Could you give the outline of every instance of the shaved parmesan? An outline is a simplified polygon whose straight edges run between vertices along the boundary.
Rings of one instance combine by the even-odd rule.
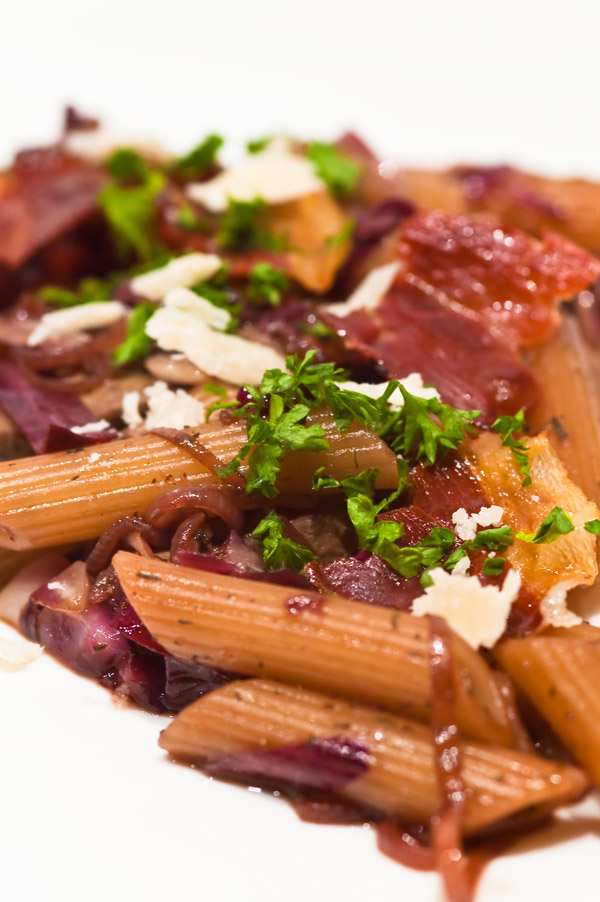
[[[35,346],[49,339],[56,338],[79,332],[108,326],[122,318],[127,314],[127,308],[118,301],[104,301],[79,305],[74,307],[50,312],[43,315],[40,321],[29,336],[27,342],[28,346]]]
[[[199,425],[205,422],[206,416],[206,408],[201,402],[179,387],[174,391],[170,390],[165,382],[158,381],[144,389],[143,395],[147,405],[147,412],[144,420],[138,408],[143,398],[139,392],[132,392],[124,394],[122,414],[123,419],[130,428],[138,428],[142,426],[146,431],[158,428],[171,428],[180,429]]]
[[[400,267],[397,261],[372,269],[351,295],[345,302],[326,305],[323,309],[339,317],[345,317],[357,311],[371,311],[377,308],[391,287]]]
[[[512,603],[517,598],[521,582],[519,572],[509,569],[501,589],[494,585],[483,586],[476,576],[467,576],[448,572],[439,567],[429,572],[433,582],[425,590],[423,595],[414,600],[412,612],[416,617],[431,614],[443,617],[455,632],[476,649],[480,647],[490,648],[494,646],[505,630]]]
[[[131,288],[135,294],[155,301],[161,301],[170,290],[180,287],[189,288],[198,283],[210,279],[218,272],[222,265],[221,259],[215,254],[190,253],[170,261],[164,266],[135,277],[131,282]]]
[[[266,369],[275,368],[285,369],[284,357],[269,346],[250,341],[244,338],[213,330],[226,328],[230,320],[229,314],[187,289],[182,288],[171,291],[165,299],[164,306],[153,315],[146,325],[146,334],[155,340],[162,350],[179,352],[205,374],[233,384],[259,384]]]
[[[578,625],[582,623],[582,618],[577,615],[568,609],[566,600],[568,591],[578,585],[578,581],[565,580],[555,584],[544,597],[540,603],[540,612],[542,616],[543,626],[548,626],[570,628]]]
[[[226,211],[230,198],[242,201],[252,201],[259,197],[269,204],[279,204],[325,190],[323,182],[316,176],[312,164],[304,157],[292,151],[288,141],[274,140],[261,152],[247,157],[236,166],[228,169],[206,182],[190,184],[186,189],[189,198],[216,213]]]
[[[493,505],[489,507],[482,507],[479,511],[472,514],[468,514],[465,508],[460,508],[452,514],[452,521],[455,526],[455,531],[458,537],[464,541],[471,541],[476,537],[478,526],[486,528],[493,526],[501,526],[504,510],[501,506]]]
[[[92,432],[98,432],[110,428],[110,424],[107,420],[103,419],[98,421],[85,424],[81,426],[75,426],[71,427],[71,431],[77,434],[84,434]]]
[[[413,373],[403,379],[397,380],[410,394],[427,400],[434,398],[440,400],[440,396],[434,387],[424,385],[421,375],[417,373]],[[360,393],[374,399],[380,398],[384,394],[389,382],[379,383],[359,383],[347,381],[338,383],[341,389]],[[390,406],[400,410],[404,404],[404,399],[399,389],[395,389],[388,400]]]

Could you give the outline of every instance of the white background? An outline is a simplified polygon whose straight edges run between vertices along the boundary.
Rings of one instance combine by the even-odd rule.
[[[55,136],[65,102],[104,116],[127,135],[153,135],[181,150],[215,129],[238,139],[278,130],[327,138],[350,126],[362,132],[382,153],[416,165],[461,161],[516,162],[549,172],[600,175],[598,96],[600,3],[596,0],[568,2],[412,2],[297,0],[198,3],[127,0],[22,2],[3,9],[0,63],[0,155]],[[168,763],[155,744],[161,724],[158,718],[115,708],[104,692],[43,658],[21,674],[0,674],[0,890],[3,902],[129,900],[151,902],[176,897],[215,902],[320,902],[333,899],[356,902],[399,898],[435,902],[439,898],[437,878],[404,871],[373,852],[374,836],[359,829],[301,825],[284,804],[218,783]],[[487,871],[480,902],[528,902],[534,893],[548,902],[597,900],[597,842],[583,825],[579,840],[500,860]]]

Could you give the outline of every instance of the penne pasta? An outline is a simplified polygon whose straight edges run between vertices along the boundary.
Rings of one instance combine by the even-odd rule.
[[[362,773],[344,783],[337,792],[340,797],[375,812],[405,821],[425,823],[440,809],[441,799],[436,775],[434,745],[430,730],[421,724],[313,692],[264,680],[231,683],[197,700],[177,716],[161,735],[160,745],[177,759],[212,765],[211,771],[219,776],[221,758],[223,775],[234,775],[235,755],[243,767],[243,752],[255,751],[254,767],[263,753],[283,747],[336,738],[354,742],[368,762]],[[462,746],[462,774],[466,789],[464,832],[470,836],[523,810],[548,803],[559,804],[576,798],[586,789],[586,777],[577,769],[525,753],[469,743]],[[252,763],[247,763],[241,779],[253,780]]]
[[[131,553],[119,552],[112,561],[126,596],[154,638],[173,655],[181,660],[254,676],[263,676],[322,690],[372,704],[424,721],[430,717],[431,685],[429,638],[426,621],[409,614],[353,601],[334,595],[318,595],[300,590],[176,566],[157,559],[141,560]],[[455,688],[457,699],[457,722],[466,735],[510,745],[515,741],[509,715],[493,675],[482,657],[454,634]]]
[[[142,513],[149,503],[166,489],[187,482],[220,483],[219,478],[206,466],[162,436],[148,434],[140,437],[0,464],[0,547],[22,550],[96,538],[118,518]],[[283,493],[296,494],[310,492],[314,470],[324,465],[329,475],[340,478],[369,467],[380,469],[378,487],[390,489],[396,486],[398,478],[394,454],[380,439],[367,429],[358,426],[339,434],[330,415],[316,414],[311,421],[323,426],[330,448],[321,452],[290,452],[282,464],[277,487]],[[231,460],[246,440],[245,426],[237,421],[225,426],[218,420],[195,430],[192,434],[223,463]]]
[[[600,785],[600,698],[598,692],[600,681],[600,642],[581,638],[581,629],[577,638],[547,636],[536,636],[504,642],[495,651],[496,658],[518,686],[539,710],[577,761],[583,765],[596,785]]]
[[[596,391],[590,350],[583,337],[578,320],[574,316],[563,315],[558,331],[551,339],[530,352],[530,364],[540,383],[544,385],[544,391],[528,420],[533,433],[546,429],[549,442],[564,465],[570,478],[580,487],[588,498],[600,505],[600,486],[598,480],[600,469],[600,400]]]

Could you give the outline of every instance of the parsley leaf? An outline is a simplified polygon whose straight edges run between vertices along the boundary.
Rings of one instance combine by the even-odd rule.
[[[444,564],[445,569],[452,571],[460,560],[467,556],[469,550],[505,551],[514,541],[510,525],[479,530],[474,539],[465,541],[450,555]],[[487,576],[486,568],[487,562],[496,558],[488,558],[484,564],[484,572]],[[503,561],[498,573],[502,572],[504,561],[503,557],[497,559]],[[498,565],[488,565],[488,569],[493,568]]]
[[[265,562],[270,568],[275,569],[286,567],[300,572],[308,562],[316,559],[316,555],[308,548],[293,541],[283,536],[283,523],[281,517],[274,511],[270,511],[268,515],[262,519],[251,535],[261,541],[263,548],[263,557]]]
[[[68,308],[92,302],[103,301],[110,299],[114,286],[112,280],[103,280],[91,277],[81,280],[75,292],[53,285],[46,286],[39,291],[39,296],[46,302],[61,308]]]
[[[124,254],[132,251],[143,260],[149,260],[152,256],[156,246],[154,231],[155,215],[155,200],[165,181],[163,174],[157,170],[149,168],[139,155],[134,150],[122,149],[117,151],[111,156],[106,165],[113,179],[100,194],[98,201],[115,236],[118,246]]]
[[[355,227],[355,222],[352,220],[348,220],[342,228],[337,234],[331,235],[325,239],[325,245],[328,247],[338,247],[344,244],[353,234]]]
[[[307,156],[312,164],[316,174],[333,194],[338,195],[348,194],[355,186],[361,173],[361,166],[356,162],[343,155],[331,144],[315,141],[308,146]]]
[[[505,558],[501,556],[490,557],[492,556],[486,558],[482,570],[483,575],[490,576],[498,576],[503,572],[506,562]]]
[[[595,535],[600,535],[600,519],[592,519],[594,520],[587,521],[584,525],[584,529],[588,532]]]
[[[413,455],[419,460],[424,459],[430,466],[447,451],[456,449],[463,440],[467,432],[473,433],[477,431],[469,424],[479,415],[479,411],[464,411],[443,403],[435,398],[425,399],[412,395],[399,383],[394,383],[403,396],[404,404],[389,427],[395,435],[391,446],[394,451],[399,452],[405,457]],[[430,417],[432,413],[436,420]]]
[[[256,154],[262,151],[274,140],[274,136],[266,136],[261,138],[248,141],[246,145],[246,150],[251,154]]]
[[[492,425],[492,430],[498,433],[502,436],[502,445],[511,449],[518,466],[520,473],[523,477],[522,487],[531,485],[530,464],[528,454],[529,448],[514,437],[515,433],[523,432],[526,428],[526,424],[524,418],[524,409],[521,409],[514,417],[508,416],[500,416]]]
[[[225,248],[280,250],[283,245],[282,239],[269,232],[266,225],[267,204],[262,198],[258,197],[251,201],[245,201],[229,198],[227,209],[221,218],[219,228],[217,232],[217,241],[220,247]]]
[[[158,305],[148,302],[144,302],[135,307],[130,317],[128,327],[128,333],[125,341],[113,350],[113,359],[116,366],[121,366],[141,357],[147,356],[152,346],[152,340],[146,335],[145,328],[148,321],[158,308]]]
[[[176,174],[187,180],[196,178],[202,175],[215,164],[216,159],[218,152],[224,144],[224,139],[219,134],[210,134],[204,140],[185,155],[178,159],[173,167]]]
[[[290,280],[285,272],[267,262],[259,262],[251,269],[249,280],[249,296],[251,300],[260,302],[265,301],[272,306],[277,306],[281,301],[282,294],[289,290]]]
[[[526,542],[537,544],[545,544],[553,542],[562,535],[572,532],[575,528],[571,518],[561,507],[554,507],[540,525],[537,531],[533,533],[518,532],[516,538]]]

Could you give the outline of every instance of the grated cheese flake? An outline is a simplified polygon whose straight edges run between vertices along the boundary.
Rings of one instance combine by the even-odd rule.
[[[154,301],[161,301],[173,289],[182,287],[187,288],[212,278],[222,266],[222,261],[216,254],[190,253],[174,259],[169,262],[164,266],[135,277],[131,282],[131,287],[135,294]]]
[[[406,377],[397,381],[411,394],[422,399],[440,398],[439,394],[433,386],[425,386],[421,375],[417,373],[411,373]],[[358,383],[350,381],[338,383],[340,388],[360,393],[374,399],[380,398],[387,388],[388,382],[380,383]],[[405,403],[400,390],[396,389],[388,400],[389,405],[396,409],[401,409]]]
[[[509,570],[501,589],[494,585],[482,585],[477,576],[467,576],[448,572],[441,568],[436,568],[429,572],[433,583],[426,588],[424,594],[414,600],[412,612],[415,616],[436,615],[443,617],[455,632],[476,649],[481,646],[488,648],[493,647],[505,630],[512,603],[517,598],[521,583],[520,574],[515,570]]]
[[[92,432],[98,432],[110,428],[110,424],[106,419],[102,419],[95,422],[90,422],[81,426],[77,426],[71,427],[71,431],[77,434],[84,434]]]
[[[377,308],[391,287],[401,265],[397,261],[372,269],[345,302],[329,304],[322,309],[339,317],[345,317],[357,311],[371,311]]]
[[[457,536],[464,541],[471,541],[476,537],[478,526],[485,527],[500,526],[504,515],[504,509],[496,504],[488,507],[483,507],[477,512],[469,514],[464,507],[457,510],[452,514],[452,521],[455,527],[455,531]]]
[[[181,388],[172,391],[165,382],[157,381],[143,390],[143,395],[147,405],[146,418],[142,417],[139,408],[142,398],[140,392],[130,392],[123,395],[122,410],[122,418],[131,429],[143,427],[146,431],[158,428],[171,428],[180,429],[199,425],[205,422],[206,414],[206,408],[200,401]]]
[[[550,626],[567,628],[571,628],[583,623],[582,618],[567,608],[567,595],[568,591],[578,585],[578,581],[564,580],[554,585],[544,597],[540,603],[540,610],[543,626]]]
[[[184,288],[179,288],[169,292],[164,301],[164,307],[156,311],[146,325],[146,334],[155,340],[162,350],[180,353],[205,374],[233,384],[259,384],[265,371],[272,368],[286,369],[284,357],[271,347],[220,331],[226,328],[230,320],[230,314]]]
[[[322,181],[316,176],[313,166],[305,157],[293,151],[288,141],[280,139],[272,141],[262,152],[244,158],[240,163],[224,171],[206,182],[189,184],[186,190],[190,199],[217,213],[226,211],[230,198],[241,201],[252,201],[259,197],[269,204],[280,204],[311,194],[324,192],[325,187]]]
[[[43,314],[39,322],[28,337],[27,342],[28,346],[35,346],[49,339],[59,338],[71,334],[108,326],[127,315],[127,308],[121,303],[117,301],[100,301],[80,305]]]

